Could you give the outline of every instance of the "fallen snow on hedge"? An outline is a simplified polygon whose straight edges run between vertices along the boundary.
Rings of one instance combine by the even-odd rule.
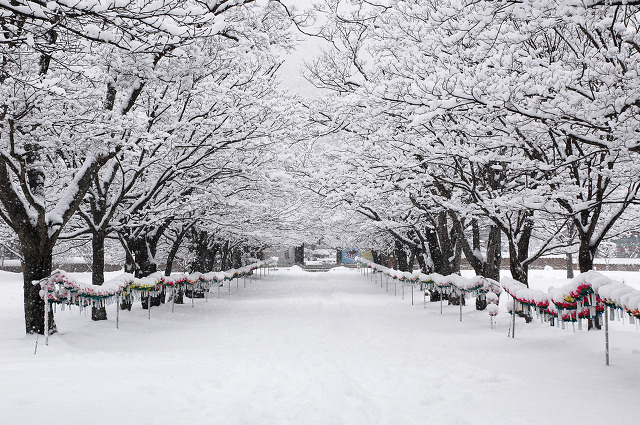
[[[63,270],[55,270],[48,279],[42,282],[33,282],[41,285],[40,296],[44,298],[46,290],[48,302],[66,305],[91,306],[104,306],[115,302],[117,297],[127,297],[135,299],[148,295],[155,295],[167,287],[174,288],[180,287],[192,290],[206,290],[218,283],[235,278],[250,275],[254,270],[267,264],[271,264],[271,260],[252,263],[243,267],[222,272],[194,273],[189,274],[179,273],[167,276],[160,272],[154,273],[146,277],[138,278],[129,273],[125,273],[105,282],[101,285],[95,285],[72,278]]]

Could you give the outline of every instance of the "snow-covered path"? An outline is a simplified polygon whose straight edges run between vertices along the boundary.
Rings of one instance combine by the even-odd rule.
[[[229,293],[212,294],[208,302],[197,300],[195,309],[188,303],[177,307],[173,315],[169,304],[152,310],[151,321],[137,304],[132,312],[122,312],[121,329],[116,331],[114,321],[92,323],[87,317],[67,312],[56,315],[61,334],[52,337],[49,348],[41,344],[35,356],[33,338],[21,336],[19,307],[1,313],[0,319],[12,327],[0,329],[0,423],[32,424],[44,421],[50,424],[295,424],[538,424],[542,421],[593,424],[614,420],[623,423],[636,422],[640,411],[640,334],[631,325],[615,326],[612,333],[613,367],[604,367],[602,332],[576,332],[520,322],[516,339],[507,339],[507,314],[498,316],[498,330],[490,330],[487,312],[476,312],[471,305],[464,308],[464,321],[459,323],[457,307],[445,306],[443,316],[437,303],[424,306],[416,291],[416,303],[412,307],[408,291],[405,299],[386,292],[353,270],[314,274],[283,269],[243,287],[243,281]]]

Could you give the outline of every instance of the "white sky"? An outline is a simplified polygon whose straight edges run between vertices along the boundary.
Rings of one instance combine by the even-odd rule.
[[[297,47],[295,51],[286,58],[279,71],[280,76],[284,87],[304,96],[312,96],[317,95],[320,91],[305,79],[301,74],[303,63],[311,61],[313,57],[319,55],[320,51],[319,44],[321,40],[300,34],[302,40]],[[294,6],[299,10],[303,10],[311,6],[312,0],[285,0],[286,6]]]

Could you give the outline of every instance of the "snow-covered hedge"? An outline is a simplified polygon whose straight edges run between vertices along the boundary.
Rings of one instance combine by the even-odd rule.
[[[487,294],[488,303],[497,302],[497,297],[504,289],[516,302],[515,310],[532,309],[543,316],[558,318],[564,321],[575,321],[579,318],[593,318],[603,314],[606,305],[640,320],[640,291],[620,282],[615,281],[595,271],[582,273],[560,288],[550,288],[548,292],[529,288],[522,283],[508,277],[503,277],[501,284],[493,280],[478,276],[467,278],[457,275],[442,276],[436,273],[430,274],[402,272],[382,266],[364,258],[357,257],[356,261],[363,266],[384,274],[394,279],[404,281],[419,282],[425,285],[425,289],[441,291],[446,294],[460,296]],[[493,307],[489,314],[497,314],[497,310]],[[512,311],[512,305],[507,306]]]
[[[179,273],[166,276],[159,272],[143,278],[136,278],[131,274],[125,273],[99,285],[79,281],[69,276],[67,272],[60,270],[54,271],[48,279],[40,283],[42,288],[39,295],[44,298],[46,292],[48,302],[66,305],[91,306],[103,306],[113,303],[117,296],[128,297],[136,299],[147,295],[156,295],[165,287],[176,288],[180,287],[192,290],[207,290],[211,287],[224,281],[248,275],[254,270],[272,262],[268,260],[254,263],[237,269],[233,269],[222,272],[196,273],[188,274]]]
[[[509,278],[503,278],[502,284],[506,292],[513,297],[520,306],[527,306],[533,308],[540,314],[556,317],[560,317],[563,321],[574,321],[580,318],[593,318],[603,313],[606,305],[621,312],[640,319],[640,291],[613,280],[595,271],[588,271],[577,276],[568,283],[559,288],[550,288],[548,293],[538,290],[528,288],[523,284]]]
[[[384,274],[394,279],[416,283],[421,283],[426,290],[435,290],[448,294],[470,296],[492,292],[498,295],[502,292],[502,288],[498,282],[481,276],[477,276],[470,278],[466,278],[456,274],[445,276],[437,273],[427,274],[419,272],[403,272],[380,265],[366,259],[360,257],[356,257],[356,261],[363,266]]]

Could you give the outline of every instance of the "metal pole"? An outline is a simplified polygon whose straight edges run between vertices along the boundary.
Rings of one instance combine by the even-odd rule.
[[[48,288],[48,282],[44,287],[44,325],[45,341],[45,345],[47,345],[48,347],[49,329],[49,311]]]
[[[440,289],[440,300],[441,314],[443,314],[443,291],[441,287]]]
[[[117,307],[116,314],[116,328],[119,329],[119,320],[120,302],[120,294],[116,294],[117,298],[116,309]]]
[[[150,320],[151,305],[150,300],[150,291],[148,291],[147,299],[148,309],[148,319]]]
[[[513,300],[512,321],[512,338],[515,338],[515,326],[516,300],[514,296]]]
[[[196,307],[195,306],[194,304],[195,302],[195,286],[192,286],[192,298],[191,296],[192,302],[192,308]]]
[[[236,277],[236,287],[237,291],[235,292],[239,292],[239,277]]]
[[[411,283],[411,305],[414,305],[414,285],[412,280]]]
[[[460,322],[462,322],[462,309],[463,297],[463,293],[461,292],[459,301],[460,307]]]
[[[176,294],[176,288],[175,285],[172,289],[172,313],[174,313],[175,302]]]
[[[208,303],[208,295],[207,295],[209,291],[209,290],[208,286],[204,291],[205,301],[205,303]]]
[[[610,354],[609,347],[609,307],[605,307],[605,310],[603,314],[604,318],[605,331],[605,335],[606,357],[606,365],[609,366],[609,359],[610,361],[609,352]]]

